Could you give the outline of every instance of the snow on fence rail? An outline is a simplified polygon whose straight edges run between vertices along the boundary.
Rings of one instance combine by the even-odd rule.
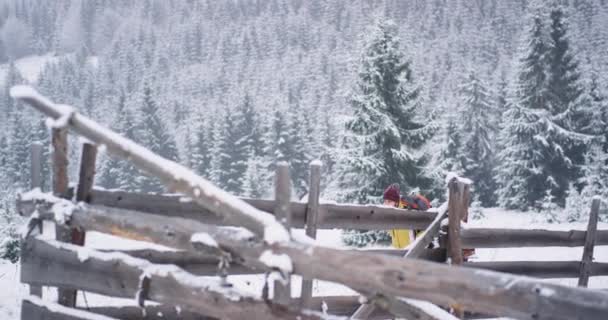
[[[60,239],[70,244],[28,236],[23,240],[21,281],[34,285],[47,285],[125,297],[136,297],[136,302],[145,309],[147,300],[162,304],[158,308],[178,307],[194,314],[230,319],[251,318],[278,319],[326,319],[338,316],[321,312],[317,299],[308,296],[307,303],[293,303],[293,299],[270,299],[267,289],[253,295],[228,284],[224,277],[198,277],[185,269],[213,256],[220,262],[220,275],[225,275],[227,263],[285,277],[297,274],[308,280],[315,279],[341,283],[368,297],[369,301],[399,317],[430,319],[454,318],[432,304],[422,304],[405,298],[426,300],[443,307],[522,319],[604,319],[608,308],[608,293],[545,283],[537,279],[412,259],[424,257],[429,242],[438,235],[442,220],[450,210],[449,255],[453,262],[461,258],[460,221],[467,213],[468,189],[463,180],[450,180],[450,200],[425,222],[426,235],[417,240],[403,257],[334,249],[315,245],[310,238],[290,233],[290,226],[306,224],[308,235],[317,228],[334,224],[341,227],[351,227],[348,223],[369,218],[370,224],[384,228],[387,222],[406,211],[353,205],[319,204],[316,197],[310,198],[308,204],[283,204],[281,223],[273,216],[277,203],[270,202],[254,205],[224,192],[185,168],[158,156],[77,113],[73,109],[55,105],[29,88],[17,87],[10,91],[13,97],[20,99],[95,143],[105,145],[113,155],[128,159],[138,168],[161,179],[169,189],[183,193],[200,207],[168,216],[172,209],[166,207],[160,212],[142,205],[147,201],[138,200],[134,209],[96,204],[91,178],[81,169],[79,185],[83,187],[78,204],[58,197],[68,197],[67,182],[56,197],[38,192],[23,195],[19,201],[20,211],[26,214],[35,209],[28,226],[35,227],[40,220],[52,220],[71,229],[72,236]],[[145,260],[117,252],[105,252],[77,246],[83,238],[73,236],[91,230],[164,245],[181,251],[161,255],[153,251],[135,253],[149,256]],[[23,303],[23,311],[32,308],[50,318],[58,313],[77,319],[91,319],[89,313],[80,315],[71,311],[75,305],[72,301],[66,310],[36,303],[36,297]],[[221,223],[213,225],[201,217],[202,208],[222,217]],[[115,312],[133,310],[128,308],[97,307],[97,311]],[[202,233],[215,241],[194,241],[193,235]],[[53,171],[65,171],[67,164],[58,161]],[[593,248],[593,238],[588,231],[585,246]],[[189,260],[180,267],[176,260]],[[589,263],[589,269],[592,274],[594,265]],[[161,263],[166,258],[171,265]],[[174,203],[181,203],[176,195]]]

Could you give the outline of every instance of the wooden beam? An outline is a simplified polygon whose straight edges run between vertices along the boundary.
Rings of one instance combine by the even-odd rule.
[[[522,247],[575,247],[584,246],[586,231],[576,230],[564,231],[537,229],[513,229],[491,228],[465,228],[461,230],[461,239],[463,247],[468,248],[499,248]],[[597,230],[596,235],[596,241],[595,245],[608,245],[608,230]],[[445,244],[446,240],[445,237],[441,237],[441,242]]]
[[[420,229],[426,229],[435,217],[436,211],[432,210],[426,211],[422,211],[407,209],[402,209],[377,205],[357,205],[351,204],[321,203],[319,208],[320,222],[319,228],[328,229],[334,228],[355,229],[376,229],[380,230],[385,229],[399,228]]]
[[[191,249],[190,235],[200,232],[205,232],[215,239],[222,249],[230,252],[238,262],[260,270],[271,270],[258,259],[264,251],[271,250],[276,254],[284,254],[290,257],[295,273],[309,279],[314,278],[343,284],[361,292],[376,292],[387,297],[396,296],[428,301],[443,306],[458,304],[471,311],[521,319],[570,319],[580,317],[587,319],[604,319],[608,308],[608,293],[547,283],[539,280],[485,270],[478,270],[386,255],[373,255],[327,248],[304,242],[277,243],[270,245],[261,241],[252,234],[247,234],[233,228],[218,228],[179,218],[168,219],[164,217],[113,208],[101,208],[85,204],[81,204],[73,210],[70,223],[75,226],[112,234],[122,234],[181,249]],[[41,216],[45,217],[50,206],[40,205]],[[354,277],[355,273],[366,277]]]
[[[98,306],[90,307],[86,310],[92,313],[112,317],[117,319],[140,320],[165,320],[169,319],[182,320],[215,320],[217,319],[192,312],[188,310],[183,310],[179,307],[168,305],[146,305],[142,307],[136,306]]]
[[[589,278],[591,271],[591,266],[593,262],[593,254],[597,229],[598,215],[600,204],[600,199],[596,197],[592,201],[589,220],[586,235],[584,249],[580,269],[580,274],[578,282],[578,286],[587,287]]]
[[[436,209],[425,212],[381,206],[363,205],[345,205],[329,203],[319,203],[317,229],[347,228],[356,229],[388,229],[393,227],[417,229],[425,229],[436,216]],[[91,203],[100,205],[186,218],[200,221],[207,224],[230,225],[226,221],[187,198],[177,195],[164,195],[135,193],[117,190],[108,190],[94,189],[91,198]],[[307,210],[307,204],[298,202],[290,202],[290,209],[292,216],[292,227],[301,228],[305,227],[305,219]],[[274,200],[241,198],[240,199],[258,209],[270,213],[274,212]]]
[[[38,142],[33,142],[30,147],[30,176],[31,174],[30,187],[32,189],[38,188],[42,189],[42,148],[43,148],[42,144]]]
[[[67,193],[69,181],[68,174],[68,151],[67,130],[55,128],[52,131],[52,140],[53,152],[52,156],[53,170],[53,194],[59,197],[65,197]]]
[[[319,203],[320,191],[321,171],[322,167],[320,161],[313,161],[310,166],[309,190],[308,195],[308,202],[306,214],[306,227],[305,232],[307,236],[315,240],[316,238],[319,216]],[[312,302],[312,292],[314,279],[303,279],[301,289],[301,300],[300,302],[303,307],[310,307]]]
[[[52,128],[52,140],[53,152],[52,156],[53,170],[53,194],[59,197],[66,198],[67,194],[69,181],[68,172],[68,150],[67,129],[63,128]],[[76,303],[76,290],[67,290],[62,288],[58,288],[58,304],[69,307],[74,307]],[[63,225],[56,225],[55,228],[56,240],[70,243],[72,240],[72,230]]]
[[[31,189],[40,188],[38,189],[42,190],[42,144],[37,142],[31,144],[30,149],[30,169],[31,181],[30,185]],[[31,295],[39,297],[42,297],[42,287],[38,286],[30,286],[29,289]],[[43,232],[43,227],[41,222],[38,227],[38,231],[41,235]]]
[[[144,305],[146,316],[142,316],[142,308],[138,306],[97,306],[88,308],[89,312],[100,314],[120,319],[139,320],[160,320],[168,319],[191,320],[209,320],[214,319],[182,309],[179,312],[179,318],[177,315],[176,307],[169,305]],[[311,299],[312,308],[310,309],[319,312],[325,309],[328,314],[338,316],[346,316],[352,314],[352,312],[358,305],[359,296],[316,296]],[[375,320],[384,320],[392,317],[392,315],[382,310],[378,310],[369,318]],[[289,305],[295,305],[299,302],[293,299]],[[158,312],[162,312],[162,316],[158,315]]]
[[[118,297],[132,297],[143,294],[143,299],[171,305],[180,305],[186,310],[222,319],[242,319],[244,314],[253,319],[321,319],[325,317],[305,310],[300,310],[290,306],[277,305],[241,290],[236,286],[224,286],[219,279],[196,277],[175,266],[164,266],[154,265],[146,261],[115,253],[102,253],[91,249],[51,240],[47,241],[30,237],[25,241],[22,268],[21,281],[26,283],[47,284],[58,287],[83,290]],[[141,293],[141,280],[143,274],[150,280],[146,293]]]
[[[417,229],[426,229],[436,216],[436,209],[431,209],[427,211],[421,211],[369,205],[346,205],[326,203],[320,203],[317,224],[317,229],[349,228],[362,230],[400,228]],[[152,194],[135,193],[118,190],[106,190],[93,188],[90,198],[90,203],[93,204],[158,214],[170,217],[178,217],[196,220],[206,224],[239,226],[228,221],[195,203],[189,198],[180,195]],[[297,228],[304,228],[307,208],[307,203],[291,202],[290,207],[292,214],[292,227]],[[274,212],[274,200],[268,200],[244,198],[240,199],[259,210],[270,213]],[[23,202],[22,215],[26,215],[33,210],[34,204]]]
[[[53,303],[47,301],[43,301],[39,298],[31,296],[30,297],[26,297],[22,300],[21,309],[21,319],[27,320],[31,319],[48,320],[117,320],[117,318],[113,318],[82,310],[79,310],[66,307]]]
[[[538,278],[578,278],[580,273],[580,261],[483,261],[481,262],[466,262],[463,266],[480,269],[485,269],[513,274],[522,275]],[[608,263],[599,263],[595,262],[590,265],[590,276],[604,276],[608,275]]]
[[[448,182],[449,199],[448,200],[448,218],[449,222],[448,229],[448,250],[451,263],[455,265],[459,265],[463,263],[460,221],[465,218],[468,210],[468,192],[469,188],[467,184],[460,182],[458,178],[454,178]]]
[[[448,251],[450,259],[450,263],[453,265],[461,265],[463,262],[463,256],[461,239],[460,235],[461,231],[461,220],[464,220],[468,213],[469,185],[462,182],[456,177],[453,177],[448,183],[448,190],[449,194],[448,201],[448,222]],[[464,310],[462,304],[455,303],[450,305],[455,315],[461,319],[464,317]]]
[[[291,182],[289,172],[289,165],[285,162],[281,162],[277,164],[275,179],[275,207],[274,212],[277,219],[287,230],[291,230],[291,214],[290,210]],[[286,277],[283,279],[278,279],[273,282],[273,299],[276,303],[286,305],[291,301],[291,273],[283,274],[282,271],[280,277]]]

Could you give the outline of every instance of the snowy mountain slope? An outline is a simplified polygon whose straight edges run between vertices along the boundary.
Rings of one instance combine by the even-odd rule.
[[[40,74],[46,63],[56,61],[60,58],[52,53],[49,53],[44,55],[38,56],[30,56],[19,59],[14,62],[16,67],[24,78],[30,83],[34,83],[37,81]],[[8,64],[0,64],[0,85],[4,85],[5,78],[8,67]]]

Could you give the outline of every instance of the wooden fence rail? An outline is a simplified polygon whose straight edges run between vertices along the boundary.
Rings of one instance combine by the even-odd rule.
[[[539,278],[578,278],[582,261],[494,261],[484,262],[466,262],[463,266],[475,268],[491,270],[508,273],[529,276]],[[608,276],[608,263],[601,263],[595,262],[590,265],[590,276]]]
[[[318,208],[318,214],[317,229],[347,228],[364,230],[401,228],[412,229],[426,229],[436,216],[437,210],[420,211],[394,208],[378,205],[346,205],[330,203],[319,203]],[[137,193],[117,190],[108,190],[93,188],[89,197],[89,203],[93,204],[152,213],[173,217],[180,217],[199,221],[206,224],[239,226],[228,222],[221,217],[202,207],[188,198],[180,195],[169,195]],[[290,209],[292,216],[292,228],[305,228],[306,219],[307,203],[299,202],[290,202]],[[239,198],[243,201],[259,210],[273,214],[275,201],[271,200]],[[20,211],[24,213],[33,212],[34,203],[21,202],[22,209]]]
[[[216,240],[222,250],[230,252],[235,260],[250,267],[265,270],[272,270],[258,259],[264,251],[270,250],[278,255],[285,254],[291,258],[294,272],[308,279],[312,278],[340,283],[362,292],[375,291],[387,296],[407,297],[429,301],[445,306],[457,303],[469,310],[489,314],[509,316],[521,319],[570,319],[583,315],[587,319],[603,319],[608,308],[608,293],[556,285],[528,278],[490,271],[453,267],[424,261],[381,255],[370,255],[315,246],[306,242],[267,245],[258,241],[253,234],[247,235],[236,229],[215,227],[188,220],[171,219],[161,216],[113,208],[102,208],[80,203],[71,213],[71,226],[113,234],[120,234],[182,249],[191,249],[190,239],[192,234],[203,231]],[[51,205],[39,205],[41,217],[48,217]],[[353,273],[367,276],[353,277]]]
[[[500,248],[523,247],[549,247],[553,246],[560,247],[577,247],[584,246],[586,231],[580,230],[561,231],[538,229],[513,229],[491,228],[463,228],[461,231],[461,239],[463,248]],[[608,230],[597,230],[595,240],[595,245],[608,245]],[[445,234],[439,241],[444,245],[448,242]]]

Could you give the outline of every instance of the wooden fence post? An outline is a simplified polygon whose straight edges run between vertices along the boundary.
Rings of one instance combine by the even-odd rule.
[[[313,161],[310,165],[310,178],[309,185],[308,202],[305,219],[306,223],[306,235],[314,239],[316,238],[319,209],[320,185],[322,165],[320,161]],[[302,308],[312,308],[312,288],[314,279],[308,279],[306,280],[302,280],[301,293],[301,304]]]
[[[52,179],[53,193],[55,196],[66,198],[68,195],[69,180],[68,175],[68,153],[67,129],[54,128],[52,131],[52,142],[53,148],[52,161],[53,181]],[[71,307],[75,306],[75,290],[73,290],[58,288],[58,303],[65,306]],[[65,226],[56,224],[55,228],[56,238],[59,241],[71,243],[71,230]]]
[[[600,205],[600,199],[595,196],[592,202],[590,214],[582,259],[580,269],[580,274],[578,284],[578,286],[587,287],[593,261],[593,254],[595,242],[595,238],[597,229],[597,225],[599,209]]]
[[[76,201],[89,202],[92,189],[93,188],[96,162],[97,150],[96,146],[90,143],[84,143],[82,146],[82,152],[80,165],[79,178],[76,193]],[[85,237],[86,233],[77,229],[72,229],[71,243],[83,246],[85,242]]]
[[[275,207],[274,211],[276,219],[289,230],[292,222],[291,216],[290,203],[291,189],[288,163],[284,162],[279,162],[277,166],[275,178]],[[285,305],[289,305],[291,298],[291,275],[288,275],[284,284],[279,281],[274,281],[274,292],[273,299],[278,303]]]
[[[33,142],[30,147],[31,165],[30,164],[31,181],[30,185],[31,189],[38,188],[42,189],[42,179],[41,175],[42,171],[42,144],[38,142]],[[30,294],[38,297],[42,297],[42,287],[38,286],[30,285]],[[43,233],[42,221],[39,228],[40,233]]]
[[[456,265],[461,265],[463,262],[463,257],[462,246],[460,236],[461,226],[460,221],[466,219],[468,215],[469,185],[455,177],[448,182],[449,197],[448,200],[448,252],[451,259],[451,264]],[[458,305],[453,305],[452,307],[455,315],[462,319],[464,316],[464,311],[462,307]]]

